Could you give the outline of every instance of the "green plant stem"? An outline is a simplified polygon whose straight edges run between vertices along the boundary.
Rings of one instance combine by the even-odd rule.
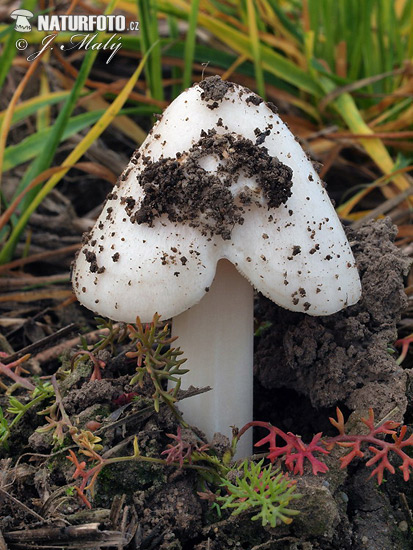
[[[52,131],[43,147],[42,152],[30,166],[26,172],[15,193],[16,197],[33,179],[50,166],[58,145],[61,141],[61,137],[68,123],[70,116],[83,89],[87,78],[98,54],[98,50],[89,50],[86,53],[77,77],[72,88],[71,92],[52,127]],[[22,209],[24,210],[29,207],[34,198],[39,191],[39,186],[28,193],[22,202]],[[112,0],[105,11],[105,14],[110,14],[115,7],[117,0]],[[103,33],[99,33],[97,40],[98,42]]]
[[[157,464],[163,466],[179,466],[179,463],[172,463],[168,464],[165,459],[158,458],[139,455],[130,455],[132,456],[116,457],[106,459],[102,459],[102,463],[101,463],[94,467],[91,471],[98,467],[102,468],[111,464],[119,463],[124,462],[131,462],[136,461],[141,462],[145,462],[149,464]],[[188,469],[197,470],[196,471],[215,476],[217,476],[217,473],[215,469],[206,466],[202,466],[195,464],[184,464],[182,468]]]
[[[109,108],[67,158],[63,165],[66,169],[51,177],[32,200],[23,213],[11,233],[7,242],[0,253],[0,264],[5,263],[10,260],[16,245],[21,234],[24,230],[32,213],[36,210],[43,200],[52,190],[70,168],[90,146],[108,126],[123,105],[127,98],[142,70],[150,53],[149,50],[130,79],[125,87]]]
[[[190,427],[188,423],[184,421],[184,420],[181,414],[173,404],[170,400],[166,399],[165,402],[166,404],[180,424],[185,428],[189,428]],[[175,387],[179,389],[180,385],[180,380],[179,380]]]
[[[255,6],[253,0],[247,0],[248,21],[253,57],[257,90],[260,96],[265,99],[265,85],[262,67],[261,52],[261,46],[258,31]]]
[[[14,21],[13,23],[8,31],[9,35],[6,40],[6,44],[3,49],[1,57],[0,70],[0,91],[8,74],[14,58],[18,50],[17,49],[15,44],[18,37],[21,36],[18,32],[14,30]],[[36,7],[36,0],[24,0],[20,7],[24,9],[27,9],[33,12]]]
[[[172,41],[178,41],[179,37],[179,33],[177,19],[173,16],[168,16],[168,21],[170,37],[171,37]],[[182,91],[183,86],[176,82],[172,86],[172,97],[174,98],[178,96]],[[176,66],[172,66],[172,77],[174,80],[178,80],[182,78],[182,72],[180,68]]]
[[[4,445],[10,436],[11,430],[15,425],[19,423],[21,419],[28,410],[36,405],[45,399],[50,396],[47,392],[42,393],[30,402],[23,406],[22,410],[18,413],[8,425],[8,432],[5,433],[0,440],[0,444]]]
[[[20,421],[23,415],[32,407],[44,400],[44,399],[49,396],[45,394],[42,394],[37,397],[25,405],[21,412],[17,414],[9,426],[11,428]]]
[[[87,51],[77,78],[70,94],[52,127],[52,131],[49,136],[48,140],[43,145],[42,151],[38,157],[32,163],[27,170],[17,188],[14,196],[19,195],[21,191],[27,187],[40,173],[49,168],[70,116],[82,91],[84,85],[98,53],[98,50]],[[9,240],[5,248],[8,251],[3,254],[4,263],[10,260],[17,244],[18,237],[27,222],[27,220],[23,226],[19,226],[20,219],[15,225],[13,231],[18,231],[17,239]],[[23,210],[30,207],[39,190],[40,186],[28,192],[23,199],[21,206]],[[112,0],[104,14],[110,14],[113,10],[116,4],[117,0]],[[102,34],[100,33],[98,39]]]
[[[191,10],[189,15],[187,37],[186,37],[184,53],[184,63],[183,86],[184,89],[190,87],[192,80],[192,71],[194,55],[196,32],[200,0],[192,0],[191,5]]]

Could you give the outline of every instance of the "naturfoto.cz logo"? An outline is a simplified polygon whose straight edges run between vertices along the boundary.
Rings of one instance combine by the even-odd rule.
[[[55,32],[55,31],[86,32],[102,31],[113,32],[124,32],[128,30],[135,31],[139,30],[139,22],[133,21],[128,24],[124,15],[120,15],[39,15],[37,25],[38,31]]]
[[[16,23],[14,29],[19,32],[31,32],[31,25],[28,20],[33,17],[33,13],[31,11],[24,9],[18,9],[13,11],[10,15],[11,18],[16,20]]]
[[[37,31],[53,33],[45,36],[41,43],[42,48],[26,57],[28,61],[33,61],[48,49],[52,50],[59,32],[71,32],[76,33],[71,36],[68,43],[60,44],[59,48],[63,51],[69,51],[74,49],[95,50],[103,50],[111,52],[105,64],[110,62],[122,46],[122,38],[117,33],[139,30],[139,21],[127,22],[124,15],[39,15],[37,19]],[[16,20],[15,30],[19,32],[30,32],[31,26],[28,19],[34,15],[28,10],[15,10],[10,16]],[[20,50],[26,49],[29,43],[23,39],[18,39],[15,46]],[[113,33],[103,41],[97,41],[99,32]]]

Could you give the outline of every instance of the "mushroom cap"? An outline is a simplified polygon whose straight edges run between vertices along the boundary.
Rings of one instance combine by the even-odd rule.
[[[18,16],[31,17],[35,16],[34,15],[32,12],[26,9],[16,9],[18,10],[14,10],[10,15],[11,18],[13,19],[17,19]]]
[[[109,196],[95,226],[86,237],[74,265],[73,276],[74,290],[80,302],[92,310],[116,320],[133,322],[138,314],[145,321],[149,321],[157,310],[165,318],[176,316],[200,301],[211,285],[219,259],[226,258],[263,294],[284,308],[314,315],[331,314],[357,302],[361,293],[360,280],[352,253],[341,224],[314,167],[286,125],[275,112],[275,108],[244,87],[212,77],[185,91],[167,108],[121,176],[118,185]]]

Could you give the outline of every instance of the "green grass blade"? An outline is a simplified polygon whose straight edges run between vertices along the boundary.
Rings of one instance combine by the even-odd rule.
[[[348,68],[348,76],[352,81],[356,80],[361,73],[362,59],[362,52],[363,32],[361,20],[357,19],[354,23],[356,27],[353,40],[351,40],[347,43],[348,45],[348,61],[349,59]]]
[[[329,0],[322,0],[318,2],[321,18],[321,23],[325,40],[323,43],[323,58],[327,63],[331,70],[334,72],[335,66],[334,57],[336,38],[336,15],[334,12],[334,3]]]
[[[14,27],[15,26],[11,25],[5,29],[2,34],[5,39],[5,45],[3,49],[2,54],[0,58],[0,90],[3,85],[13,61],[16,54],[16,49],[15,42],[18,35],[16,31],[14,31]]]
[[[196,35],[196,30],[198,17],[199,7],[200,0],[193,0],[191,4],[191,10],[189,16],[188,22],[189,26],[188,29],[185,43],[184,60],[184,64],[183,87],[184,89],[190,86],[192,82],[192,68],[193,64],[195,43]]]
[[[40,154],[30,166],[24,175],[16,191],[14,196],[16,196],[29,185],[31,181],[50,166],[63,133],[71,114],[82,91],[86,80],[97,56],[99,50],[89,50],[86,53],[77,77],[71,92],[52,127],[52,131]],[[28,192],[21,205],[24,211],[30,204],[38,191],[38,188]],[[116,4],[117,0],[112,0],[104,14],[110,14],[113,10]],[[97,41],[101,40],[98,34]]]
[[[36,114],[36,118],[37,130],[42,130],[50,126],[51,120],[51,111],[50,106],[45,106],[38,110]],[[39,96],[43,96],[50,93],[50,89],[48,77],[46,72],[42,66],[41,70],[39,90]],[[50,51],[46,55],[49,59],[45,58],[45,62],[48,62],[50,58]]]
[[[145,67],[145,73],[146,81],[152,98],[161,99],[163,95],[161,75],[160,71],[162,66],[160,62],[160,44],[158,41],[157,17],[154,13],[148,0],[136,0],[138,16],[140,23],[140,50],[144,56],[150,49],[152,44],[157,43],[156,51],[154,51],[155,59],[152,55]],[[156,58],[157,63],[153,62]]]
[[[364,69],[364,76],[369,77],[380,72],[376,70],[377,64],[376,58],[377,56],[375,49],[373,38],[373,34],[371,31],[372,0],[365,0],[360,3],[362,10],[361,14],[362,26],[362,34],[363,38],[362,43],[362,53]],[[369,85],[368,90],[373,93],[373,87]]]
[[[61,165],[67,169],[53,176],[46,182],[20,217],[17,223],[0,253],[0,265],[10,260],[18,241],[28,222],[31,215],[67,172],[73,164],[75,164],[103,132],[117,115],[128,97],[141,73],[150,52],[150,49],[142,60],[130,79],[111,105],[93,127],[71,153]]]
[[[279,4],[280,4],[279,0],[268,0],[274,12],[277,16],[279,20],[288,33],[292,35],[298,42],[303,42],[303,36],[302,29],[291,20],[287,16],[282,9]]]
[[[236,12],[232,6],[228,5],[220,0],[210,0],[210,3],[216,10],[221,12],[230,16],[235,16],[236,18]]]
[[[29,136],[16,145],[13,145],[6,148],[3,163],[3,167],[5,172],[30,160],[40,154],[45,142],[51,133],[52,129],[48,127]],[[72,136],[80,132],[97,121],[105,111],[103,109],[95,111],[81,114],[74,117],[70,118],[61,137],[61,142],[63,142]],[[119,112],[118,116],[134,114],[135,115],[149,115],[153,114],[153,109],[149,107],[136,107],[134,108],[124,109]]]
[[[14,25],[10,25],[6,30],[6,35],[7,35],[5,47],[4,47],[0,61],[0,89],[1,89],[7,76],[12,63],[15,56],[18,51],[15,44],[17,39],[20,35],[17,31],[14,30]],[[29,10],[33,12],[36,6],[36,0],[26,0],[22,2],[21,8]]]
[[[247,0],[247,9],[249,28],[250,38],[252,47],[253,59],[255,71],[255,75],[257,90],[260,96],[266,98],[264,77],[262,68],[261,51],[261,47],[256,17],[256,12],[253,0]]]
[[[40,154],[51,132],[51,128],[47,128],[34,133],[30,135],[19,143],[6,148],[3,163],[3,168],[5,172],[32,159]],[[93,112],[79,115],[70,119],[63,132],[60,143],[97,121],[102,112]]]
[[[179,41],[179,34],[178,23],[176,17],[172,16],[168,16],[168,20],[169,32],[171,39],[171,46],[175,42]],[[172,72],[172,79],[177,80],[182,79],[182,72],[180,68],[174,65],[171,70]],[[174,83],[172,86],[172,98],[176,98],[181,92],[184,87],[178,83]]]
[[[162,67],[161,48],[159,40],[158,20],[157,15],[158,9],[156,0],[152,0],[150,11],[149,42],[149,46],[154,45],[150,58],[148,61],[148,65],[151,69],[152,79],[152,97],[159,100],[164,100],[164,95],[162,79]],[[151,3],[147,2],[148,6]]]
[[[344,93],[334,100],[333,104],[336,110],[353,133],[371,135],[374,133],[364,120],[352,96],[348,93]],[[391,174],[394,170],[394,163],[387,149],[381,140],[368,138],[369,139],[360,139],[359,142],[368,154],[382,171],[385,174]],[[394,175],[392,179],[399,189],[402,191],[410,186],[403,174]],[[321,77],[320,81],[324,88],[326,93],[331,92],[335,86],[327,77]]]
[[[407,0],[404,12],[402,15],[403,26],[405,26],[406,30],[406,35],[408,38],[407,55],[407,59],[412,60],[413,58],[413,0],[411,1]]]
[[[51,106],[67,98],[70,92],[66,91],[59,92],[55,92],[42,96],[37,96],[28,100],[24,101],[15,107],[12,119],[12,125],[22,120],[35,113],[44,106]],[[0,128],[4,118],[5,111],[0,113]]]
[[[9,24],[11,25],[4,25],[0,31],[0,42],[5,42],[7,38],[8,35],[12,32],[14,27],[13,24]]]

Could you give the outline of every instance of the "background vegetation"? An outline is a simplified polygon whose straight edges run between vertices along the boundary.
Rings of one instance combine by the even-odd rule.
[[[356,227],[367,220],[389,215],[398,228],[396,243],[407,256],[413,256],[412,196],[413,140],[413,0],[39,0],[11,0],[0,4],[0,345],[1,372],[21,384],[19,372],[26,353],[33,353],[30,373],[49,376],[55,372],[61,352],[83,344],[85,357],[91,344],[100,352],[97,331],[89,331],[82,340],[67,336],[85,327],[88,313],[76,308],[69,277],[70,264],[84,232],[93,225],[104,199],[162,110],[185,88],[214,73],[248,87],[278,106],[281,115],[319,168],[344,224]],[[129,24],[138,21],[141,28],[118,35],[122,47],[109,62],[112,50],[73,47],[72,32],[43,33],[35,29],[38,14],[70,14],[124,14]],[[45,384],[31,402],[7,401],[4,391],[0,396],[0,405],[12,406],[0,420],[0,438],[4,443],[13,438],[10,430],[32,406],[54,394],[59,405],[59,391]],[[412,365],[412,303],[399,324],[401,354],[397,362]],[[34,12],[32,32],[23,34],[16,31],[10,13],[20,6]],[[45,430],[63,425],[54,407]],[[113,36],[102,31],[93,38],[94,44],[109,44]],[[83,448],[96,452],[99,438],[90,433]],[[16,438],[11,445],[16,455],[25,451],[24,444]],[[413,295],[413,280],[410,274],[405,289],[408,296]],[[53,34],[51,48],[43,48],[45,37]],[[3,387],[10,394],[17,386]],[[19,49],[24,38],[28,48]],[[54,468],[60,476],[61,463]]]
[[[63,307],[73,301],[67,270],[83,231],[91,228],[104,198],[126,164],[132,151],[141,144],[160,111],[186,87],[208,75],[217,74],[247,86],[278,105],[282,116],[314,160],[320,163],[322,178],[326,180],[342,220],[356,226],[366,220],[388,214],[398,226],[398,244],[410,255],[412,251],[411,198],[413,94],[413,0],[159,0],[75,0],[62,2],[25,0],[7,2],[0,7],[0,88],[0,271],[3,275],[0,288],[7,291],[0,302],[51,303]],[[56,32],[50,47],[45,49],[43,40],[51,34],[35,30],[36,15],[41,14],[124,14],[129,24],[138,21],[141,28],[117,36],[123,47],[109,60],[111,50],[91,49],[90,43],[104,44],[114,38],[107,32],[88,35],[89,47],[74,47],[72,32]],[[34,13],[32,32],[23,34],[16,31],[10,13],[20,5]],[[21,320],[20,328],[26,315],[15,311],[11,316]],[[29,45],[22,51],[17,46],[23,37]],[[8,326],[16,327],[11,321],[1,321]],[[412,293],[411,279],[406,292]]]
[[[350,0],[151,0],[76,0],[65,2],[23,0],[22,6],[37,13],[125,14],[129,21],[140,21],[140,30],[121,35],[122,48],[107,65],[108,52],[73,48],[66,52],[58,46],[68,47],[72,32],[59,32],[53,42],[53,50],[47,49],[33,61],[27,61],[28,55],[40,50],[45,33],[34,30],[26,36],[30,47],[21,53],[15,46],[20,36],[7,16],[17,6],[11,2],[2,8],[0,81],[3,109],[0,113],[0,162],[3,185],[1,193],[2,213],[0,220],[2,247],[0,262],[7,265],[17,251],[18,243],[25,239],[24,255],[30,254],[30,217],[58,184],[79,171],[112,182],[118,174],[103,162],[90,162],[91,149],[108,145],[116,154],[126,144],[131,150],[142,142],[154,116],[186,87],[206,75],[217,73],[248,86],[278,104],[285,118],[312,156],[323,163],[322,176],[328,178],[329,171],[342,170],[348,176],[341,182],[339,213],[350,221],[372,214],[370,206],[380,207],[380,212],[397,212],[396,220],[404,224],[409,211],[409,201],[405,200],[410,184],[412,144],[413,22],[412,1]],[[378,187],[374,202],[361,200]],[[410,237],[410,228],[402,225],[400,237]],[[101,32],[95,41],[104,42],[111,36]],[[150,51],[141,75],[142,59]]]

